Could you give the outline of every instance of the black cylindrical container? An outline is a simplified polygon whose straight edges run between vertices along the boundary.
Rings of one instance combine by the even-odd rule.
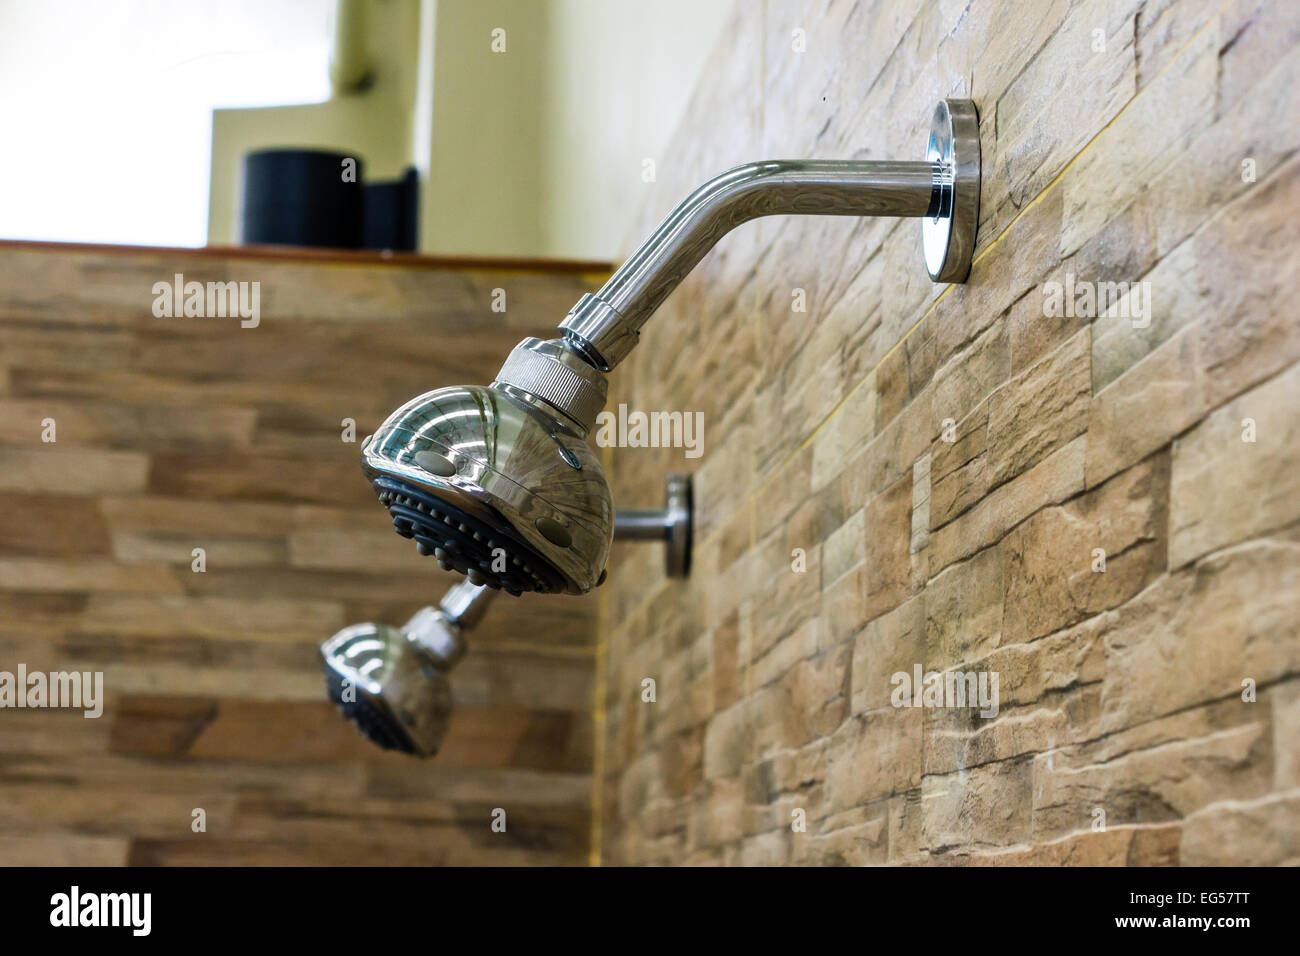
[[[340,153],[300,149],[267,149],[246,154],[243,165],[241,235],[242,243],[342,248],[362,248],[363,209],[362,165],[360,160]]]

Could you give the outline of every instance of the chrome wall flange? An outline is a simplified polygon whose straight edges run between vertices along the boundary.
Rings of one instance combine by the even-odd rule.
[[[965,281],[970,271],[978,224],[981,175],[981,158],[978,115],[974,103],[966,99],[945,99],[938,104],[933,116],[926,149],[926,160],[942,170],[942,179],[938,185],[937,212],[922,219],[923,252],[928,273],[934,282],[960,283]]]
[[[668,577],[683,578],[689,575],[691,559],[693,511],[692,489],[690,475],[670,474],[667,479],[665,508],[661,509],[626,509],[617,511],[615,518],[615,541],[662,541],[665,545],[665,570]]]

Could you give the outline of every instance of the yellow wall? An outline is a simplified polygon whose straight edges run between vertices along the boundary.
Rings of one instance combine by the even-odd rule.
[[[261,147],[295,145],[357,151],[367,163],[366,178],[391,178],[411,163],[422,173],[420,250],[428,253],[609,259],[622,247],[634,210],[640,206],[650,185],[643,180],[643,160],[653,160],[657,172],[674,161],[663,153],[733,0],[665,0],[652,4],[619,0],[393,0],[372,5],[371,49],[379,70],[373,90],[317,105],[214,113],[211,243],[233,242],[236,236],[237,171],[242,153]],[[492,52],[493,29],[505,29],[505,52]]]
[[[208,242],[214,244],[236,243],[239,231],[237,212],[240,190],[239,173],[243,156],[253,150],[275,147],[308,147],[354,153],[364,159],[366,180],[396,178],[411,163],[413,120],[417,89],[420,4],[414,0],[370,4],[369,45],[375,80],[365,92],[335,97],[326,103],[254,109],[213,110],[212,153]]]

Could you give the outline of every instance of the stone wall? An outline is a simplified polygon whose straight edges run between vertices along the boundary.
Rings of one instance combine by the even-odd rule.
[[[927,281],[915,221],[790,218],[753,222],[725,238],[646,328],[640,348],[617,372],[611,405],[705,412],[705,455],[695,461],[674,450],[616,449],[611,462],[618,502],[655,500],[667,470],[695,470],[697,541],[692,579],[668,582],[651,550],[618,549],[603,599],[598,809],[602,858],[608,863],[1275,863],[1300,861],[1300,324],[1293,298],[1300,281],[1300,124],[1300,7],[1266,0],[857,0],[739,3],[672,145],[662,157],[628,250],[691,189],[729,165],[766,157],[919,159],[933,105],[944,96],[970,96],[979,107],[984,168],[978,248],[968,284],[943,288]],[[999,713],[988,719],[967,708],[893,707],[894,675],[916,668],[999,674]],[[1050,317],[1051,284],[1143,283],[1103,317]]]
[[[399,625],[456,581],[394,534],[359,469],[359,442],[397,405],[436,385],[490,381],[507,351],[524,335],[545,334],[583,290],[601,279],[570,268],[513,267],[366,256],[284,255],[0,244],[0,671],[101,670],[107,702],[98,720],[70,710],[0,710],[0,864],[461,864],[586,863],[590,839],[594,603],[578,598],[498,599],[470,639],[470,651],[453,674],[454,715],[441,754],[427,762],[375,748],[327,702],[317,645],[344,625],[372,620]],[[260,323],[243,329],[238,318],[156,318],[151,287],[178,274],[191,281],[259,281]],[[507,810],[506,832],[490,829],[496,807]],[[495,288],[506,289],[506,312],[491,310]],[[355,443],[344,442],[343,419],[356,420]],[[195,808],[206,811],[205,831],[192,830]],[[42,441],[46,418],[55,422],[54,443]],[[191,549],[202,547],[206,565],[197,573]]]

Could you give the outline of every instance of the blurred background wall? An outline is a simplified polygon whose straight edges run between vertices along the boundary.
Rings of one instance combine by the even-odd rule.
[[[316,644],[343,626],[366,620],[399,625],[456,580],[395,535],[358,468],[359,442],[397,405],[441,382],[490,381],[507,350],[526,334],[546,334],[555,317],[603,275],[572,266],[505,267],[306,258],[0,244],[0,669],[103,671],[107,701],[102,718],[86,719],[79,710],[4,710],[0,716],[0,864],[586,863],[589,838],[594,600],[500,596],[453,676],[454,719],[441,754],[426,762],[378,750],[326,701]],[[193,281],[260,281],[261,322],[243,329],[238,318],[155,318],[151,286],[178,273]],[[490,829],[495,807],[506,810],[506,832]],[[506,290],[507,312],[490,309],[496,288]],[[192,831],[194,809],[206,812],[206,832]],[[196,572],[194,548],[204,549],[204,569]],[[55,442],[41,440],[52,418]]]

